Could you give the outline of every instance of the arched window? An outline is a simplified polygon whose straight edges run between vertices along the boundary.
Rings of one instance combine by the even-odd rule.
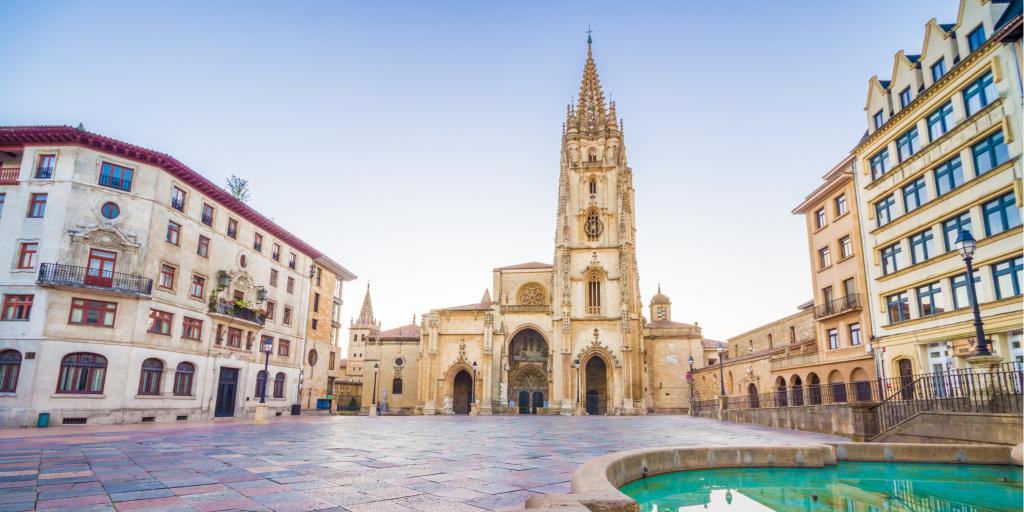
[[[597,183],[595,178],[591,178],[589,182],[589,193],[593,195],[597,193]]]
[[[266,384],[267,374],[264,370],[260,370],[257,375],[255,393],[256,398],[262,397]]]
[[[107,364],[106,358],[101,355],[90,353],[72,353],[62,359],[57,389],[56,393],[95,394],[103,393]]]
[[[587,279],[587,291],[586,310],[588,314],[599,314],[601,311],[601,281],[600,276],[596,273],[591,273]]]
[[[11,349],[0,351],[0,392],[12,393],[16,392],[22,357],[21,352]]]
[[[597,156],[597,152],[596,148],[590,148],[588,152],[588,161],[591,162],[596,162],[598,161]]]
[[[174,395],[179,396],[192,396],[192,389],[193,379],[195,372],[195,366],[187,362],[182,362],[177,365],[175,374],[174,387]]]
[[[282,372],[278,372],[275,377],[273,389],[273,398],[284,398],[285,380],[285,374]]]
[[[392,395],[398,395],[402,394],[403,386],[403,380],[400,378],[394,378],[392,385]]]
[[[144,361],[142,365],[138,394],[143,395],[160,395],[160,386],[163,369],[163,363],[157,359],[149,358]]]

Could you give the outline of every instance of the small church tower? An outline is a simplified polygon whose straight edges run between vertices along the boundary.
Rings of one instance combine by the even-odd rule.
[[[348,346],[347,363],[346,373],[352,380],[361,381],[363,373],[363,363],[368,342],[376,339],[380,331],[380,324],[374,318],[370,293],[370,286],[368,282],[366,291],[358,319],[351,322],[349,331],[351,336]]]
[[[652,299],[649,306],[650,310],[650,316],[652,321],[671,321],[671,301],[667,295],[663,295],[659,283],[657,294]]]

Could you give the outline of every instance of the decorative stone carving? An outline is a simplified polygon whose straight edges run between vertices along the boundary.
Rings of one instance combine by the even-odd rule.
[[[544,305],[547,301],[547,295],[543,287],[536,283],[528,283],[519,288],[517,303],[520,305]]]

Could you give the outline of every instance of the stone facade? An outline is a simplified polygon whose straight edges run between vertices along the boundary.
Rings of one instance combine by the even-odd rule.
[[[344,268],[325,257],[315,259],[316,266],[311,281],[308,318],[306,323],[305,370],[303,374],[302,399],[302,407],[306,410],[314,410],[318,408],[318,400],[327,400],[327,410],[332,410],[336,403],[348,404],[335,401],[334,392],[335,382],[341,374],[340,323],[343,283],[356,277]]]
[[[205,419],[219,416],[250,417],[259,398],[258,378],[266,360],[261,350],[264,338],[272,343],[267,391],[270,413],[284,413],[297,402],[310,280],[308,270],[320,253],[168,155],[69,127],[0,127],[0,167],[14,172],[0,171],[4,210],[0,218],[0,251],[12,263],[0,267],[0,289],[4,302],[0,324],[0,347],[5,386],[0,395],[0,423],[12,425],[34,425],[38,413],[51,413],[51,423],[111,423]]]

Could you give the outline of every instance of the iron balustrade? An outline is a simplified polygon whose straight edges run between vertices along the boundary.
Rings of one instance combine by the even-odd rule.
[[[40,167],[35,170],[34,178],[39,179],[51,179],[53,176],[54,167]]]
[[[819,319],[847,312],[861,309],[861,305],[860,294],[850,294],[843,297],[832,300],[816,306],[815,311],[815,317]]]
[[[18,184],[19,180],[20,168],[15,167],[13,168],[0,168],[0,185],[11,185]]]
[[[878,402],[884,394],[881,390],[885,385],[876,380],[870,381],[844,382],[821,384],[806,384],[764,393],[728,396],[727,409],[777,408],[807,406],[844,404],[862,402]]]
[[[184,199],[174,198],[172,196],[170,203],[173,208],[178,210],[183,211],[185,207],[185,203]]]
[[[37,284],[46,285],[67,286],[103,290],[136,295],[150,295],[152,291],[152,280],[141,276],[55,263],[42,263],[37,278]]]
[[[220,302],[216,304],[214,311],[219,314],[258,324],[263,326],[265,319],[265,315],[258,311],[248,308],[236,305],[231,303]]]

